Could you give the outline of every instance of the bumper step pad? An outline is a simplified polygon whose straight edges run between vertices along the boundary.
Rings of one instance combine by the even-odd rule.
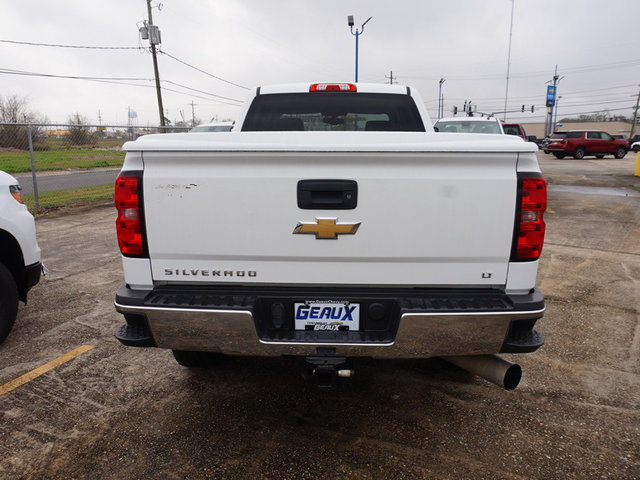
[[[142,322],[135,322],[129,323],[120,326],[116,331],[115,337],[122,343],[127,346],[146,347],[155,347],[156,344],[147,325]]]
[[[527,353],[535,351],[544,344],[544,338],[542,334],[536,330],[530,329],[532,330],[516,331],[510,332],[502,347],[501,353]]]

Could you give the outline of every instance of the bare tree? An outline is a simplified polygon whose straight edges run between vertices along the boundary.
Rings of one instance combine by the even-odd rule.
[[[7,147],[21,149],[28,149],[28,136],[26,126],[18,124],[33,123],[38,123],[43,121],[37,115],[29,110],[28,105],[29,103],[27,97],[19,97],[16,95],[8,95],[5,97],[0,96],[0,147]],[[34,143],[39,136],[39,128],[34,127],[32,130],[32,136]]]
[[[88,124],[88,119],[78,113],[68,118],[70,132],[69,139],[73,145],[93,145],[98,141],[90,134]]]

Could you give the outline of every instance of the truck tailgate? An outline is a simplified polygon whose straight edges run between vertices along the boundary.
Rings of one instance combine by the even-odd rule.
[[[505,285],[511,250],[516,204],[516,165],[519,153],[459,152],[191,152],[186,156],[180,152],[148,151],[144,153],[144,211],[153,278],[155,283],[225,283],[350,285],[473,286]],[[299,209],[297,187],[299,180],[353,180],[357,182],[357,205],[351,210]],[[355,234],[338,234],[336,239],[317,239],[315,235],[293,234],[298,223],[316,223],[317,219],[336,219],[337,223],[360,224]]]

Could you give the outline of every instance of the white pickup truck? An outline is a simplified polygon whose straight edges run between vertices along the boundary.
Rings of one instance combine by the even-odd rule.
[[[16,178],[0,170],[0,344],[4,341],[10,332],[15,322],[18,312],[19,301],[27,303],[27,295],[31,288],[38,283],[42,272],[48,272],[41,261],[41,251],[36,239],[36,231],[34,218],[23,203],[21,188]]]
[[[147,135],[125,145],[126,157],[115,187],[118,238],[122,254],[125,281],[116,294],[115,307],[127,319],[115,335],[125,345],[172,349],[178,363],[195,368],[210,365],[221,355],[300,356],[307,373],[323,385],[352,374],[351,357],[407,358],[440,356],[508,388],[516,387],[521,369],[493,354],[533,352],[543,344],[542,335],[532,328],[544,312],[544,299],[534,285],[545,231],[546,185],[537,163],[535,145],[507,135],[435,133],[418,92],[408,86],[359,84],[297,84],[256,88],[246,103],[233,132]]]

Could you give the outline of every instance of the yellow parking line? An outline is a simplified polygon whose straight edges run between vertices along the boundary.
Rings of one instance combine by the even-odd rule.
[[[0,386],[0,397],[20,386],[29,382],[55,368],[94,348],[92,345],[83,345],[43,365],[5,384]]]

